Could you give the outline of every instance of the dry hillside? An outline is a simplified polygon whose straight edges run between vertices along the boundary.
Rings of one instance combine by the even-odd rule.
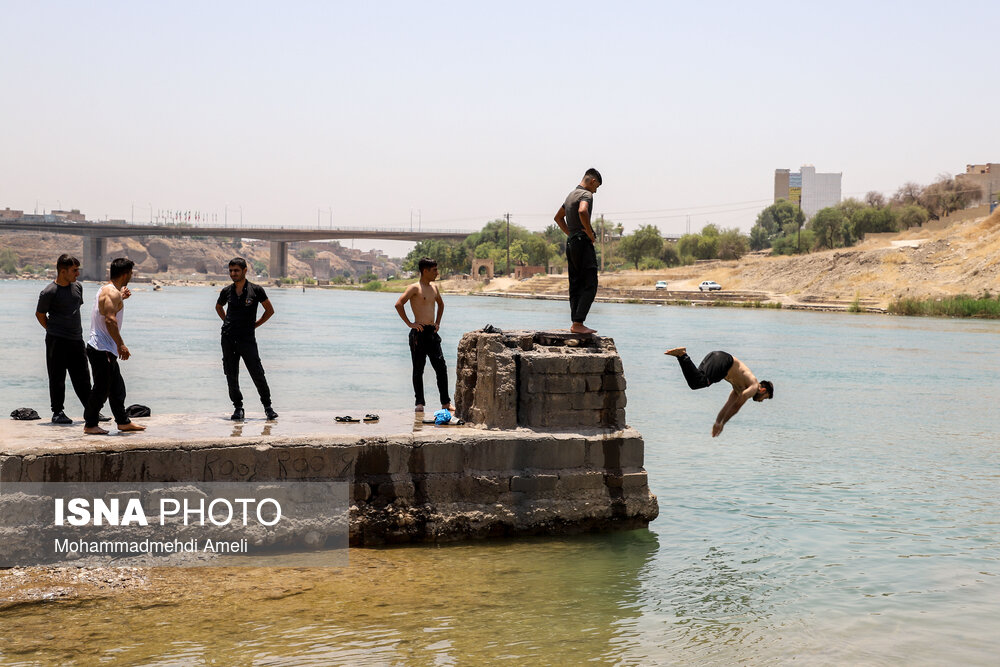
[[[800,256],[776,257],[754,254],[737,261],[700,263],[696,265],[656,271],[625,271],[601,275],[601,287],[643,288],[650,289],[657,280],[667,280],[670,290],[695,290],[701,280],[716,280],[728,291],[765,292],[772,299],[791,304],[798,302],[846,302],[858,297],[883,305],[899,297],[933,297],[964,293],[976,295],[986,291],[996,295],[1000,290],[1000,213],[1000,209],[991,216],[959,221],[948,224],[937,223],[889,235],[877,235],[854,247],[823,251]],[[500,287],[515,291],[566,292],[565,277],[548,276]]]

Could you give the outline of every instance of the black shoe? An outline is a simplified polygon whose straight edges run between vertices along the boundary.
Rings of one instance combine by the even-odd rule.
[[[238,421],[243,420],[245,415],[243,407],[236,407],[231,417],[231,420]]]
[[[74,423],[72,419],[65,415],[64,411],[59,411],[58,413],[54,413],[52,417],[51,422],[55,424],[65,425]]]
[[[265,406],[265,415],[267,420],[274,420],[278,418],[278,415],[271,406]]]
[[[111,417],[109,417],[103,414],[99,414],[98,421],[101,422],[107,422],[111,421]]]

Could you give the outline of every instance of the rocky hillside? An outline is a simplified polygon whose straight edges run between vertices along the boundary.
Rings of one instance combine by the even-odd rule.
[[[226,275],[229,260],[235,256],[244,257],[249,263],[260,262],[267,267],[270,257],[269,243],[260,241],[232,241],[224,239],[115,238],[107,240],[109,257],[126,256],[136,262],[140,275],[165,279],[197,280],[201,278]],[[17,255],[19,267],[53,268],[57,257],[64,252],[83,258],[83,241],[81,237],[49,233],[11,232],[0,234],[0,249],[9,248]],[[307,246],[316,253],[316,259],[329,259],[331,275],[357,278],[365,261],[351,261],[351,251],[334,242],[290,244],[288,260],[289,275],[294,276],[312,276],[313,272],[308,263],[296,256]],[[381,268],[381,273],[398,273],[399,266],[386,262]]]

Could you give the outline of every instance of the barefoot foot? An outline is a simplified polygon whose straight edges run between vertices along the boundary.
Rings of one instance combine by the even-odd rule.
[[[117,425],[118,431],[142,431],[146,430],[146,427],[141,425],[136,424],[133,422],[126,424],[121,424]]]
[[[686,347],[677,347],[666,351],[665,354],[672,356],[678,357],[682,356],[686,354]]]
[[[442,409],[447,410],[450,412],[454,412],[455,410],[454,406],[451,404],[442,404]]]
[[[585,326],[581,323],[573,322],[569,330],[571,333],[582,334],[594,334],[598,332],[596,330]]]
[[[95,435],[104,435],[108,434],[108,431],[102,428],[96,426],[94,427],[84,427],[84,434]]]

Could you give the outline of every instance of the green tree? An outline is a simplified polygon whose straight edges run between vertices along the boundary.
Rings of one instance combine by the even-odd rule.
[[[801,214],[800,210],[795,204],[781,198],[778,201],[759,212],[754,228],[760,227],[763,231],[754,233],[751,229],[751,249],[759,250],[770,246],[772,240],[780,236],[786,224],[794,221]]]
[[[929,220],[929,214],[927,210],[920,206],[915,204],[910,204],[901,208],[898,212],[897,218],[900,228],[905,229],[916,226],[921,226]]]
[[[0,271],[9,274],[17,274],[17,266],[19,259],[17,253],[11,248],[0,249]]]
[[[317,254],[315,249],[311,247],[306,247],[301,249],[298,253],[298,258],[302,260],[312,260],[316,258]]]
[[[662,250],[663,240],[658,228],[652,225],[643,225],[631,234],[623,237],[619,245],[619,249],[626,260],[634,263],[638,270],[639,262],[645,257],[657,257]]]
[[[845,243],[845,233],[848,223],[848,217],[842,210],[836,207],[827,207],[819,211],[810,221],[807,228],[813,232],[815,238],[814,245],[815,249],[842,247]]]
[[[678,251],[677,243],[669,241],[665,241],[660,255],[660,258],[666,266],[670,267],[679,265],[681,262],[680,255]]]
[[[867,233],[879,233],[897,231],[896,214],[893,208],[878,209],[874,208],[865,208],[856,212],[851,219],[851,234],[854,239],[862,240]]]
[[[749,251],[749,238],[743,234],[736,228],[730,228],[722,231],[719,235],[717,253],[718,259],[729,260],[739,259]]]

